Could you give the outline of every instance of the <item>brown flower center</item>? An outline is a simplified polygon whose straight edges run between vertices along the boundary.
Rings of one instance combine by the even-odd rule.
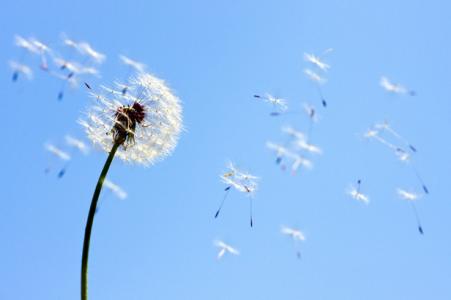
[[[114,143],[122,144],[125,148],[128,145],[133,145],[135,141],[135,134],[136,124],[142,124],[145,118],[146,114],[145,107],[141,104],[135,101],[132,105],[122,106],[118,108],[114,115],[115,119],[115,123],[112,129]]]

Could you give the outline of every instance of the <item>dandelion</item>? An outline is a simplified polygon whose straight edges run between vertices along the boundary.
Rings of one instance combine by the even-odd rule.
[[[411,96],[415,96],[416,92],[412,90],[407,89],[407,88],[400,84],[394,83],[391,82],[387,77],[383,76],[382,78],[381,76],[380,84],[382,88],[388,92],[395,94],[408,94]]]
[[[355,186],[350,186],[350,188],[348,188],[347,193],[350,196],[354,199],[364,203],[368,205],[370,201],[368,196],[364,194],[360,191],[361,186],[361,182],[360,178],[357,182],[357,187]]]
[[[127,198],[128,195],[127,194],[123,188],[122,188],[118,185],[107,179],[105,179],[104,182],[104,186],[107,188],[116,195],[119,199],[123,200]]]
[[[81,275],[81,300],[87,300],[87,269],[91,232],[99,196],[111,163],[116,155],[124,161],[147,166],[171,154],[177,143],[179,135],[182,129],[182,109],[179,100],[161,79],[149,74],[145,73],[138,75],[130,80],[130,92],[123,96],[122,93],[110,93],[103,95],[92,92],[97,104],[87,111],[86,119],[79,121],[84,128],[89,138],[95,145],[109,153],[108,157],[101,173],[94,192],[86,224],[83,247]]]
[[[271,104],[273,107],[273,112],[270,113],[271,116],[277,116],[286,111],[288,107],[287,104],[286,100],[281,98],[275,97],[270,94],[267,93],[267,94],[263,96],[259,95],[254,95],[254,98],[260,99],[266,102]]]
[[[423,227],[422,227],[420,218],[415,205],[415,201],[420,197],[418,194],[404,190],[405,189],[398,188],[397,191],[398,196],[402,199],[407,201],[410,202],[413,211],[416,219],[417,225],[418,230],[420,234],[424,234]]]
[[[288,236],[292,239],[296,253],[297,258],[301,260],[301,252],[300,252],[298,243],[301,242],[305,241],[305,235],[298,229],[285,226],[281,226],[281,234]]]
[[[244,193],[250,196],[250,226],[253,227],[252,204],[252,199],[258,185],[257,183],[258,177],[245,172],[238,169],[231,163],[228,164],[228,170],[220,175],[222,182],[226,184],[225,193],[220,205],[216,213],[215,214],[215,218],[217,218],[222,208],[230,190],[233,188],[240,192]]]
[[[15,61],[9,61],[9,65],[13,72],[12,81],[15,82],[18,80],[20,74],[22,74],[29,80],[31,80],[33,77],[33,72],[29,66],[20,63]]]
[[[239,251],[231,246],[220,240],[215,240],[214,243],[215,246],[219,248],[219,253],[218,251],[217,259],[221,259],[225,254],[225,253],[229,253],[235,255],[239,255]]]

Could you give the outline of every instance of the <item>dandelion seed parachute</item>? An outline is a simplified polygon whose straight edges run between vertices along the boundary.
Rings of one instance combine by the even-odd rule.
[[[234,255],[239,255],[239,251],[233,247],[220,240],[215,240],[214,243],[214,245],[220,249],[218,255],[217,254],[217,259],[221,259],[225,254],[227,252]]]
[[[23,74],[29,80],[31,80],[33,77],[33,72],[30,67],[24,64],[19,63],[15,61],[10,61],[9,64],[13,72],[12,81],[17,81],[19,77],[19,74]]]
[[[422,236],[424,233],[423,228],[415,203],[416,200],[419,199],[420,195],[416,194],[417,193],[410,192],[400,188],[398,188],[397,191],[398,196],[402,199],[406,200],[410,203],[416,219],[418,231]]]
[[[301,259],[301,251],[300,253],[298,242],[306,241],[305,240],[305,236],[302,231],[299,230],[299,229],[287,227],[288,226],[282,226],[281,229],[281,234],[288,236],[292,239],[296,253],[297,258],[300,259]]]
[[[252,197],[255,192],[257,188],[257,181],[258,177],[252,175],[246,172],[244,172],[238,169],[231,163],[229,163],[227,171],[220,175],[222,182],[226,184],[225,192],[226,192],[216,213],[214,218],[217,218],[221,210],[227,196],[231,188],[233,188],[240,192],[246,193],[246,194],[251,196],[250,201],[250,226],[253,227],[252,206]]]
[[[107,179],[105,179],[104,184],[104,186],[113,192],[119,199],[123,200],[127,198],[127,196],[128,196],[126,191],[118,185]]]

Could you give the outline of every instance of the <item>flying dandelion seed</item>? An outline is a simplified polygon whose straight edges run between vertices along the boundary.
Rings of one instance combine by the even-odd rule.
[[[16,35],[14,39],[14,45],[32,54],[39,54],[39,51],[33,43],[29,40],[22,37],[18,35]]]
[[[69,135],[66,135],[65,138],[66,144],[71,147],[75,148],[83,154],[85,155],[89,154],[89,148],[84,142],[79,139],[73,137]]]
[[[144,64],[131,59],[123,55],[119,55],[119,58],[124,65],[128,66],[128,71],[127,78],[133,70],[135,72],[138,73],[144,73],[146,68]],[[125,95],[126,94],[128,89],[128,85],[122,84],[121,83],[122,87],[121,90],[123,95]]]
[[[317,73],[310,69],[306,68],[305,70],[304,68],[304,73],[307,77],[309,79],[315,84],[317,90],[320,97],[321,101],[323,107],[327,107],[327,102],[323,95],[323,93],[321,87],[326,81],[326,79],[322,77]]]
[[[52,51],[49,47],[42,42],[34,38],[31,38],[27,39],[22,37],[16,34],[15,39],[15,45],[20,48],[25,50],[28,53],[34,55],[38,55],[40,58],[40,68],[45,71],[49,70],[48,69],[47,59],[47,55],[51,55]]]
[[[387,77],[383,76],[382,78],[381,76],[380,84],[383,89],[390,93],[404,95],[402,94],[407,94],[411,96],[415,96],[416,92],[412,90],[407,89],[407,88],[400,84],[394,83],[391,82]]]
[[[399,188],[398,187],[397,192],[398,195],[401,199],[409,201],[410,203],[415,216],[419,233],[423,235],[424,233],[420,218],[416,208],[415,201],[420,197],[419,195],[412,192],[409,192],[403,189]]]
[[[62,150],[56,146],[52,144],[45,144],[45,149],[52,154],[52,155],[65,162],[65,164],[60,170],[57,175],[58,178],[62,178],[65,174],[67,170],[69,161],[71,160],[71,156],[66,152]],[[50,166],[45,169],[45,173],[46,173],[50,172],[51,168]]]
[[[171,154],[177,143],[179,135],[182,129],[182,108],[179,100],[162,80],[150,74],[142,73],[130,80],[130,92],[123,96],[121,92],[105,95],[99,94],[90,89],[92,95],[97,103],[86,114],[86,119],[78,121],[85,129],[87,135],[93,144],[109,153],[108,157],[101,173],[94,192],[86,224],[83,246],[81,277],[81,300],[87,300],[87,273],[90,239],[95,214],[100,193],[112,161],[115,155],[127,162],[148,166]]]
[[[301,260],[301,253],[299,249],[299,242],[301,242],[305,241],[305,235],[298,229],[285,226],[281,226],[281,234],[285,235],[290,237],[293,242],[296,253],[297,258]]]
[[[34,38],[32,38],[28,41],[34,45],[36,50],[40,57],[40,68],[44,71],[48,71],[47,55],[51,55],[52,51],[47,45],[40,41]]]
[[[305,61],[310,63],[322,70],[322,71],[327,72],[330,67],[330,65],[329,65],[324,62],[318,57],[313,54],[304,53],[304,59]]]
[[[63,74],[55,72],[50,72],[51,75],[63,81],[59,92],[57,98],[60,102],[64,98],[65,90],[68,83],[73,87],[78,86],[78,78],[83,75],[88,75],[99,76],[99,72],[96,68],[90,67],[85,66],[74,61],[70,61],[59,57],[54,57],[54,63],[59,67],[60,71],[67,71],[67,73]]]
[[[272,105],[273,109],[273,110],[270,114],[270,116],[277,116],[283,113],[287,110],[288,106],[287,105],[287,101],[284,99],[275,97],[269,94],[267,94],[263,96],[259,95],[254,95],[254,98],[260,99]]]
[[[106,56],[92,48],[92,47],[89,43],[85,42],[79,42],[76,47],[76,48],[81,54],[86,56],[90,58],[94,63],[100,64],[104,62],[106,58]]]
[[[229,192],[232,188],[238,191],[250,196],[250,226],[253,227],[252,203],[252,199],[255,192],[257,188],[257,183],[258,177],[252,175],[246,172],[244,172],[238,169],[231,163],[228,164],[228,170],[220,175],[222,182],[226,184],[225,194],[217,211],[215,214],[215,218],[217,218],[223,206]]]
[[[267,148],[275,152],[276,152],[277,156],[276,163],[280,165],[284,159],[287,164],[291,164],[291,168],[292,175],[295,175],[297,171],[301,166],[307,169],[312,169],[313,165],[311,161],[298,154],[291,151],[285,147],[281,145],[271,142],[266,143]],[[286,166],[285,164],[281,164],[281,170],[285,170]]]
[[[16,82],[18,79],[20,74],[22,74],[29,80],[31,80],[33,77],[33,72],[30,67],[24,64],[19,63],[15,61],[9,61],[9,65],[12,71],[13,71],[12,80],[14,82]]]
[[[384,124],[376,124],[375,127],[379,129],[369,129],[364,135],[365,138],[373,139],[377,141],[391,150],[392,150],[398,159],[398,160],[407,164],[411,167],[414,174],[426,194],[429,194],[429,190],[420,174],[411,160],[411,154],[405,150],[401,147],[394,144],[381,137],[380,134],[381,130],[386,131],[392,135],[396,138],[403,141],[403,143],[408,145],[412,152],[416,152],[416,148],[406,141],[402,136],[398,137],[399,134],[395,131],[390,131],[391,128]]]
[[[366,204],[369,204],[370,201],[368,196],[362,193],[361,190],[361,179],[357,180],[357,186],[350,186],[347,190],[347,194],[353,198],[354,199]]]
[[[239,255],[239,251],[233,247],[220,240],[215,240],[213,245],[220,249],[219,250],[217,257],[218,260],[222,258],[227,253],[229,253],[236,256]]]
[[[311,139],[313,127],[314,123],[317,123],[319,119],[317,114],[316,109],[313,105],[306,103],[304,103],[303,106],[304,111],[307,116],[308,116],[309,120],[309,124],[307,133],[307,137],[310,139]]]
[[[310,153],[315,154],[322,154],[322,149],[315,145],[307,143],[307,141],[302,139],[298,139],[294,141],[295,148],[296,147],[301,150],[304,150]]]
[[[295,149],[300,150],[302,150],[308,152],[312,154],[322,154],[322,150],[321,148],[317,146],[307,142],[308,136],[307,136],[302,132],[298,131],[291,127],[287,126],[282,128],[282,132],[286,133],[287,134],[291,137],[293,138],[292,143]]]
[[[112,192],[117,197],[122,200],[126,199],[128,195],[127,194],[123,188],[122,188],[118,185],[107,179],[105,179],[104,184],[104,186]]]
[[[390,134],[394,137],[399,140],[407,146],[408,146],[408,148],[414,152],[417,152],[417,150],[415,146],[414,146],[405,138],[392,128],[388,122],[386,121],[382,122],[384,123],[378,123],[374,125],[375,129],[388,132]]]

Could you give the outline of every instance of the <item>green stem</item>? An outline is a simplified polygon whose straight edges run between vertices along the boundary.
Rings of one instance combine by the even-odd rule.
[[[85,233],[84,237],[82,258],[81,275],[81,300],[87,300],[88,296],[88,260],[90,241],[91,234],[94,218],[99,197],[102,187],[110,166],[117,150],[120,145],[119,143],[115,143],[112,148],[110,152],[100,175],[94,192],[88,216],[85,229]]]

